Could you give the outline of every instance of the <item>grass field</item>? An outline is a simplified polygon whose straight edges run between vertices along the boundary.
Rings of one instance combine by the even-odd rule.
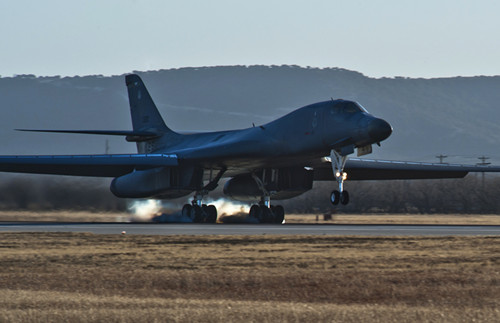
[[[386,237],[284,236],[164,236],[102,235],[67,233],[0,233],[0,322],[49,322],[60,321],[83,322],[207,322],[246,321],[257,322],[298,321],[385,322],[500,322],[500,237]]]

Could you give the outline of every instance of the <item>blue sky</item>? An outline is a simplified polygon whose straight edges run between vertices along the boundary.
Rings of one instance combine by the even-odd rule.
[[[17,74],[56,75],[122,74],[136,70],[150,70],[196,66],[274,64],[282,64],[317,67],[337,67],[355,70],[372,77],[389,77],[398,76],[431,78],[453,76],[500,75],[500,18],[500,1],[427,0],[415,1],[400,0],[346,1],[285,1],[271,0],[233,1],[211,0],[158,1],[116,0],[56,1],[0,0],[0,75],[5,77]]]

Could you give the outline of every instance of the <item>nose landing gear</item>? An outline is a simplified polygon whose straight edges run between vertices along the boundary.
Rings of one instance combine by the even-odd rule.
[[[346,206],[349,202],[349,193],[343,189],[344,182],[347,178],[347,173],[343,171],[348,158],[348,155],[343,155],[337,151],[332,149],[330,156],[333,173],[336,180],[338,184],[339,190],[333,190],[330,197],[330,200],[333,205],[338,205],[339,203]]]
[[[338,205],[339,203],[343,205],[347,205],[349,202],[349,195],[348,191],[344,191],[340,192],[337,190],[333,190],[335,191],[332,191],[330,198],[332,204],[334,205]]]

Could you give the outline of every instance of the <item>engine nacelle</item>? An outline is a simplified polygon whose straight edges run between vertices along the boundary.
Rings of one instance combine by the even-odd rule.
[[[157,168],[144,170],[137,170],[125,175],[116,178],[111,182],[110,189],[115,196],[125,198],[175,198],[187,195],[193,191],[199,189],[202,184],[203,174],[203,170],[183,167],[161,167]]]
[[[307,170],[303,168],[283,168],[279,169],[266,169],[254,175],[260,179],[266,191],[270,194],[272,199],[280,200],[295,197],[311,189],[313,182],[313,170]],[[226,182],[223,192],[227,195],[234,199],[244,201],[251,201],[260,200],[264,193],[254,177],[250,174],[243,174],[235,177]]]
[[[262,195],[262,191],[259,187],[257,183],[254,179],[250,174],[243,174],[235,177],[227,181],[224,186],[223,191],[224,194],[234,199],[246,201],[247,200],[258,200]]]

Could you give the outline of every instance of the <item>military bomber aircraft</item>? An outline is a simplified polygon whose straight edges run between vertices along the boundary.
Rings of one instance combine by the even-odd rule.
[[[357,150],[357,157],[372,153],[372,144],[379,144],[391,135],[392,127],[388,122],[369,113],[357,102],[342,100],[330,100],[309,105],[298,109],[270,123],[239,130],[184,134],[172,131],[165,123],[140,77],[131,73],[126,78],[133,130],[129,131],[103,130],[40,130],[18,129],[24,131],[95,134],[124,136],[127,141],[136,143],[138,154],[0,156],[0,171],[9,172],[86,176],[113,177],[110,188],[114,196],[126,198],[140,198],[171,199],[193,194],[192,202],[184,205],[182,213],[196,222],[214,223],[217,218],[216,206],[203,204],[203,198],[211,191],[215,189],[222,178],[229,178],[224,187],[224,193],[231,198],[255,203],[250,209],[249,216],[263,222],[282,223],[286,213],[282,206],[271,204],[271,200],[280,200],[295,197],[311,189],[314,181],[336,181],[338,188],[331,192],[332,205],[349,204],[349,195],[343,186],[345,179],[356,180],[410,179],[461,178],[469,172],[500,172],[500,167],[484,166],[473,166],[348,158]]]

